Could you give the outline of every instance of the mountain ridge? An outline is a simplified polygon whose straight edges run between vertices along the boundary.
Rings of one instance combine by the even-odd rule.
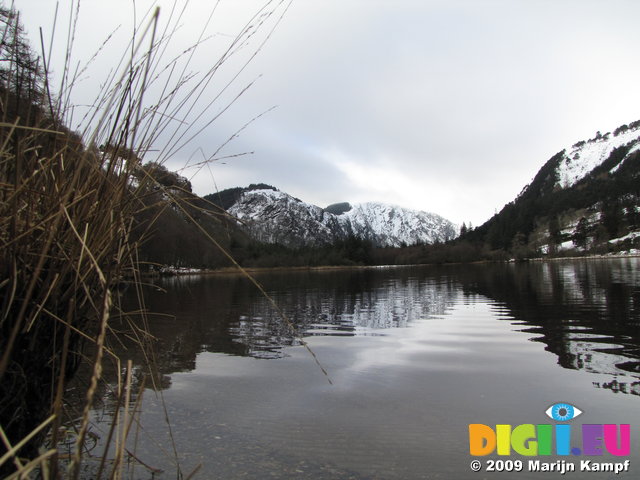
[[[392,246],[396,247],[421,243],[431,244],[451,240],[457,235],[457,226],[439,215],[378,202],[351,203],[347,202],[332,204],[324,208],[305,202],[269,185],[257,184],[245,188],[237,187],[204,197],[225,209],[236,218],[251,237],[261,242],[282,244],[289,247],[320,246],[343,240],[351,236],[369,241],[376,247]]]

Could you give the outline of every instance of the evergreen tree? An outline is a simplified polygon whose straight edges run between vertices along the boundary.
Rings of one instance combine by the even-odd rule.
[[[578,247],[582,248],[586,248],[587,240],[587,221],[585,217],[582,217],[579,221],[576,227],[573,238],[574,244]]]
[[[606,228],[601,224],[596,227],[596,229],[594,233],[594,239],[596,244],[602,244],[608,241],[609,239],[609,235]]]
[[[46,82],[43,69],[38,56],[31,48],[25,36],[24,29],[19,17],[19,13],[12,8],[6,8],[0,4],[0,85],[3,95],[1,109],[4,115],[10,117],[20,117],[21,123],[36,122],[31,117],[35,114],[39,113],[39,109],[31,108],[35,105],[40,106],[44,104],[44,89]],[[13,95],[6,95],[7,91]]]
[[[609,238],[616,238],[619,234],[621,230],[622,216],[621,207],[618,199],[610,200],[609,201],[605,200],[602,207],[602,224],[606,230]]]
[[[625,219],[630,231],[638,227],[640,216],[637,210],[635,198],[630,197],[625,200],[624,204],[625,210]]]
[[[549,241],[550,251],[555,251],[556,245],[560,244],[562,240],[561,232],[558,217],[554,215],[550,219],[548,228],[549,234]]]

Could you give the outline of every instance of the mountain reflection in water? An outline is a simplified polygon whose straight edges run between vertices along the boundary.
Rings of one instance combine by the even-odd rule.
[[[236,275],[212,276],[182,276],[162,279],[156,288],[148,289],[144,294],[151,311],[176,316],[168,319],[165,315],[152,318],[151,333],[161,340],[160,352],[172,352],[174,370],[191,370],[197,353],[205,351],[263,358],[279,358],[286,355],[286,347],[300,345],[300,337],[319,335],[326,336],[381,335],[387,328],[403,328],[417,320],[443,314],[459,294],[453,284],[438,278],[419,279],[410,275],[396,275],[398,269],[380,268],[311,272],[290,271],[285,274],[259,274],[258,279],[290,322],[285,321],[266,298],[246,279]],[[126,308],[136,309],[131,302]]]
[[[314,336],[384,335],[388,328],[405,328],[415,322],[444,315],[453,305],[478,295],[491,299],[498,317],[511,322],[515,329],[530,333],[533,341],[545,343],[547,350],[557,355],[559,364],[566,368],[623,376],[640,372],[640,264],[637,258],[622,259],[540,262],[524,264],[473,265],[438,267],[418,267],[260,273],[257,278],[295,327],[295,333],[250,282],[238,275],[173,277],[160,280],[157,286],[145,292],[146,302],[151,312],[163,312],[162,316],[152,316],[151,333],[159,339],[160,367],[166,373],[194,369],[197,354],[206,351],[268,359],[287,356],[287,347],[299,345],[299,337]],[[597,386],[625,393],[640,393],[638,382],[615,381]]]
[[[637,258],[630,259],[541,262],[528,265],[524,267],[509,265],[487,269],[475,268],[477,282],[472,285],[463,281],[463,287],[491,298],[504,306],[522,331],[534,334],[532,340],[546,344],[546,349],[558,356],[558,363],[565,368],[583,370],[590,372],[624,376],[628,373],[640,374],[640,264]],[[611,382],[593,384],[597,387],[611,389],[617,392],[640,394],[640,382],[626,382],[615,379]]]

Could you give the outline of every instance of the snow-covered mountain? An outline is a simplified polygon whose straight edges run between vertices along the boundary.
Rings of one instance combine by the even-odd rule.
[[[235,217],[251,236],[257,240],[268,243],[277,243],[294,247],[323,245],[352,236],[370,241],[377,246],[396,246],[446,241],[456,237],[457,227],[451,222],[435,214],[378,203],[364,203],[352,205],[346,203],[333,205],[325,209],[302,201],[284,192],[270,188],[238,189],[232,204],[226,208],[228,212]]]
[[[493,250],[506,250],[524,257],[537,253],[551,253],[569,249],[608,251],[637,249],[640,243],[640,121],[636,121],[603,135],[599,132],[591,139],[578,142],[564,149],[549,159],[513,202],[506,205],[502,210],[483,225],[468,233],[465,239],[483,243]]]

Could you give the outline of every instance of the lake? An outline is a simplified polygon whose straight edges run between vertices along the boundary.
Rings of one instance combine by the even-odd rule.
[[[157,363],[162,375],[160,391],[146,390],[142,404],[142,429],[137,434],[136,455],[149,464],[166,472],[153,478],[175,478],[176,467],[170,438],[172,434],[183,473],[203,464],[196,478],[243,479],[427,479],[538,478],[552,475],[530,471],[529,458],[543,462],[565,461],[580,467],[580,461],[619,462],[630,460],[629,473],[573,473],[574,478],[636,478],[640,469],[640,283],[640,258],[513,263],[508,264],[406,267],[259,273],[256,278],[289,320],[285,320],[250,282],[238,275],[185,276],[162,279],[145,291],[147,310],[164,314],[149,317],[149,331],[158,338]],[[582,424],[631,424],[631,453],[624,456],[524,456],[517,453],[480,457],[470,456],[469,425],[562,424],[572,425],[571,447],[582,447]],[[561,401],[580,409],[581,417],[563,422],[553,420],[544,412]],[[486,472],[491,460],[500,468],[516,468],[499,460],[523,461],[522,472]],[[471,472],[470,462],[481,460],[482,472]],[[137,467],[136,478],[151,478],[144,468]],[[98,429],[106,412],[95,412]],[[168,430],[164,407],[172,424]],[[122,301],[128,306],[132,291]]]

